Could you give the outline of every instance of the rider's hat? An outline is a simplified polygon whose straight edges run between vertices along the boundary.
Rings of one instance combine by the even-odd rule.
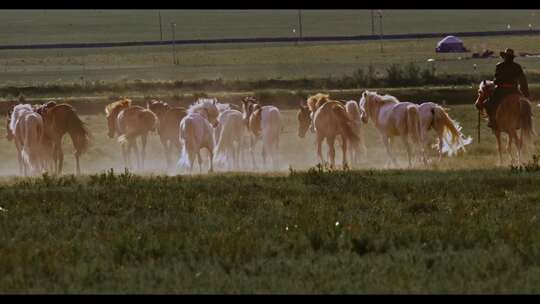
[[[513,49],[507,48],[504,52],[500,52],[500,56],[503,58],[513,58],[515,57]]]

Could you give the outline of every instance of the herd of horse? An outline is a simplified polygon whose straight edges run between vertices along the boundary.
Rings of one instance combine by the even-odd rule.
[[[278,169],[280,161],[279,146],[282,129],[282,115],[277,107],[262,104],[256,97],[243,97],[241,106],[219,102],[214,98],[200,98],[188,107],[173,107],[164,101],[154,100],[147,102],[146,107],[133,105],[131,100],[126,98],[108,104],[105,108],[109,138],[115,138],[120,143],[125,167],[132,168],[131,154],[135,155],[137,169],[144,169],[146,145],[149,133],[155,131],[159,136],[163,149],[168,170],[178,170],[192,174],[196,159],[201,173],[204,161],[200,156],[203,149],[208,151],[208,168],[211,173],[216,166],[220,170],[238,170],[251,159],[252,169],[259,169],[255,157],[255,148],[258,142],[262,142],[262,167]],[[341,147],[343,169],[349,166],[348,158],[355,165],[366,157],[367,149],[364,137],[364,125],[371,121],[380,134],[387,153],[386,167],[398,165],[389,142],[397,136],[407,150],[409,168],[415,163],[428,164],[429,137],[428,132],[433,129],[437,136],[438,159],[442,159],[443,153],[455,154],[472,141],[462,134],[460,125],[449,116],[444,108],[433,102],[418,103],[400,102],[396,97],[365,90],[359,100],[332,100],[328,94],[315,94],[300,103],[297,115],[298,123],[298,136],[302,138],[310,131],[316,137],[316,153],[320,163],[325,163],[322,151],[322,144],[326,139],[330,167],[335,168],[336,142]],[[6,128],[8,140],[14,141],[17,149],[20,175],[31,175],[50,172],[56,175],[61,174],[63,169],[62,138],[69,133],[75,152],[76,174],[80,175],[80,157],[88,148],[92,136],[72,106],[52,101],[41,105],[17,104],[9,109]],[[504,112],[500,111],[494,131],[497,137],[501,163],[502,159],[500,132],[509,134],[508,151],[511,155],[512,141],[518,150],[518,162],[525,142],[534,136],[529,102],[524,103],[522,98],[510,97],[510,102],[503,102]],[[487,97],[492,84],[483,81],[480,85],[477,104]],[[517,134],[518,129],[522,130],[521,138]],[[140,149],[137,141],[138,137],[141,143]]]

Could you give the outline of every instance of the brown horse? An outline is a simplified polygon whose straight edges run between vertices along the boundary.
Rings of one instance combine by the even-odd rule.
[[[123,157],[126,168],[130,167],[130,152],[134,148],[137,161],[137,167],[141,170],[144,166],[145,152],[148,133],[155,130],[159,127],[159,121],[156,115],[151,111],[140,106],[131,106],[131,99],[122,99],[106,106],[105,111],[108,122],[108,136],[113,139],[116,134],[119,134],[118,140],[122,146]],[[141,136],[142,147],[140,155],[138,149],[136,139]]]
[[[52,157],[54,164],[53,174],[61,174],[63,169],[64,156],[62,146],[62,140],[65,134],[69,134],[75,151],[74,155],[76,162],[76,174],[80,175],[80,156],[87,151],[91,137],[91,135],[84,123],[77,114],[75,109],[71,105],[65,104],[58,104],[50,102],[35,109],[43,117],[45,133],[43,145],[52,148]]]
[[[167,164],[167,168],[171,167],[172,162],[171,161],[170,156],[173,145],[177,148],[177,152],[180,153],[181,149],[181,144],[179,138],[180,122],[187,114],[186,109],[182,107],[175,107],[173,108],[166,103],[161,101],[152,100],[147,103],[147,109],[151,110],[156,115],[159,120],[159,126],[157,131],[160,137],[160,140],[164,148]]]
[[[523,96],[517,93],[513,93],[506,96],[501,100],[495,114],[495,125],[493,129],[497,139],[500,166],[503,162],[501,140],[500,136],[502,132],[508,134],[508,149],[512,162],[514,162],[514,157],[511,148],[513,142],[517,148],[517,162],[520,163],[522,150],[524,148],[526,154],[528,150],[528,145],[532,143],[532,138],[535,134],[534,127],[532,121],[532,111],[530,101]],[[475,104],[480,110],[483,104],[491,94],[495,87],[494,82],[485,80],[480,83],[477,100]],[[521,129],[521,135],[519,138],[516,130]]]
[[[309,125],[313,123],[313,128],[316,134],[317,152],[320,162],[324,163],[322,152],[322,143],[325,138],[329,149],[329,155],[331,168],[335,168],[335,151],[334,144],[337,136],[341,137],[342,143],[342,156],[343,168],[347,168],[347,151],[348,143],[355,145],[359,142],[359,138],[354,129],[353,122],[349,117],[344,106],[341,102],[329,99],[329,95],[319,93],[307,99],[307,106],[310,112],[309,116],[303,107],[300,112],[299,117],[304,119],[300,124],[299,135],[304,134]],[[310,124],[305,121],[306,116],[313,120]]]

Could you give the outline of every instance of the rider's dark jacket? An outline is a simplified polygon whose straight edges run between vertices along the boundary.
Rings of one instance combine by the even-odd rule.
[[[506,95],[508,93],[512,93],[519,92],[517,88],[518,83],[523,95],[528,98],[529,96],[528,83],[521,66],[511,60],[501,62],[496,65],[496,69],[494,82],[497,86],[494,94],[498,97],[502,97],[502,95]]]

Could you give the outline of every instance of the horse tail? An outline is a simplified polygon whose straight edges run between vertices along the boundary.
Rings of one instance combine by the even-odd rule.
[[[128,140],[128,139],[126,134],[123,134],[119,136],[117,140],[120,144],[126,144]]]
[[[220,131],[218,135],[218,139],[214,150],[214,160],[216,164],[222,165],[226,158],[226,150],[225,152],[226,146],[226,142],[230,144],[231,144],[231,142],[232,134],[230,134],[232,130],[226,126],[227,120],[226,123],[222,126]]]
[[[182,144],[182,149],[180,157],[178,161],[177,166],[183,169],[191,168],[191,164],[195,158],[194,145],[193,141],[196,135],[192,120],[188,119],[181,122],[180,127],[179,137]]]
[[[532,120],[532,109],[531,104],[527,99],[523,99],[521,104],[522,104],[520,115],[522,134],[523,144],[528,145],[526,144],[532,143],[532,139],[536,134]]]
[[[410,135],[414,143],[421,144],[422,139],[422,135],[418,108],[416,105],[411,105],[407,107],[407,128]]]
[[[22,156],[24,162],[30,166],[31,170],[35,170],[38,155],[40,151],[37,149],[41,143],[42,138],[44,133],[42,120],[37,118],[36,116],[30,116],[25,119],[25,125],[24,144],[23,148],[21,152]]]
[[[155,131],[159,129],[159,120],[155,114],[152,111],[148,110],[142,110],[140,116],[143,126],[146,130]]]
[[[349,116],[345,110],[342,106],[337,106],[337,105],[333,107],[333,111],[338,118],[338,122],[340,126],[343,131],[346,138],[349,141],[355,146],[359,143],[360,140],[358,136],[354,130],[353,123],[349,117]]]
[[[434,117],[434,123],[442,123],[445,129],[445,132],[450,132],[452,139],[452,143],[458,142],[461,138],[461,134],[454,122],[448,115],[445,110],[441,107],[437,106],[432,109],[432,110]]]
[[[88,129],[86,125],[74,111],[70,111],[70,112],[67,124],[68,124],[69,128],[68,132],[72,140],[73,145],[77,153],[81,154],[87,151],[92,136]]]

